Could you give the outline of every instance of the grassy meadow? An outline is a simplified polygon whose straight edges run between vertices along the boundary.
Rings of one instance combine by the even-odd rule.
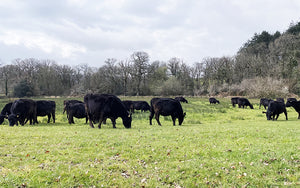
[[[91,129],[84,119],[74,119],[76,124],[69,125],[65,114],[62,114],[64,98],[51,98],[57,103],[56,118],[56,123],[47,124],[47,117],[38,117],[40,124],[9,127],[7,120],[0,127],[0,187],[179,187],[265,187],[300,186],[300,121],[294,109],[288,108],[288,122],[282,113],[276,121],[267,121],[263,109],[259,109],[259,99],[249,99],[254,105],[253,111],[249,108],[245,109],[233,108],[230,103],[230,98],[220,99],[221,105],[210,105],[207,98],[186,98],[190,102],[182,104],[184,110],[187,114],[182,126],[173,125],[170,117],[160,117],[163,126],[159,126],[154,118],[153,125],[149,125],[149,113],[133,113],[132,129],[125,129],[120,118],[117,121],[117,129],[113,129],[110,121],[100,129]],[[150,101],[151,97],[120,97],[122,99]],[[9,101],[1,98],[0,103],[1,109]]]

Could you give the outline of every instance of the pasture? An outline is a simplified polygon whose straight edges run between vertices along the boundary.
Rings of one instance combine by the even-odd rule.
[[[223,98],[218,105],[209,104],[208,98],[194,98],[188,98],[189,104],[182,103],[183,109],[187,114],[182,126],[173,125],[170,117],[160,117],[162,126],[158,126],[155,118],[151,127],[149,123],[149,113],[133,113],[132,129],[125,129],[120,118],[116,122],[117,129],[113,129],[110,121],[100,129],[91,129],[84,119],[74,119],[76,124],[69,125],[65,114],[62,114],[63,108],[63,98],[50,99],[56,101],[56,123],[47,124],[47,117],[38,117],[40,124],[9,127],[7,120],[0,127],[0,187],[7,187],[281,187],[285,185],[300,186],[300,121],[294,109],[288,108],[288,122],[282,113],[276,121],[267,121],[263,109],[259,109],[259,99],[249,99],[255,109],[241,109],[232,107],[229,98]],[[122,99],[150,101],[151,97],[121,97]],[[0,104],[1,109],[8,100],[1,99]]]

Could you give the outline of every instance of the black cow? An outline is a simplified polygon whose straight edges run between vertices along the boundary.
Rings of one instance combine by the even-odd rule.
[[[77,103],[80,103],[85,104],[81,101],[77,100],[65,100],[64,103],[64,109],[63,113],[65,113],[67,110],[69,105]]]
[[[233,107],[236,107],[234,106],[239,103],[238,102],[239,97],[233,97],[232,99],[231,97],[231,102]]]
[[[272,99],[262,98],[260,100],[260,104],[259,109],[261,108],[261,104],[266,110],[266,108],[269,104],[272,100],[273,101]]]
[[[11,114],[10,109],[11,111],[11,107],[13,103],[14,102],[9,102],[11,103],[7,103],[3,108],[0,114],[0,125],[5,121],[3,120],[9,116],[7,115],[10,115]]]
[[[238,100],[238,104],[239,108],[243,107],[242,108],[249,106],[252,110],[253,109],[253,105],[250,103],[248,99],[244,98],[239,98]]]
[[[175,100],[177,100],[184,103],[188,103],[188,102],[184,97],[180,96],[181,97],[175,97]]]
[[[132,112],[134,111],[133,101],[129,100],[125,100],[123,101],[122,101],[125,106],[127,110],[127,111]]]
[[[294,108],[297,113],[298,111],[298,119],[300,119],[300,101],[295,100],[297,101],[292,100],[288,101],[290,100],[287,100],[286,107],[293,107]]]
[[[38,100],[37,102],[36,100],[37,107],[37,111],[36,109],[37,115],[38,116],[48,116],[48,120],[47,123],[50,123],[50,121],[52,115],[53,123],[55,123],[55,115],[56,105],[55,101],[45,100]],[[38,123],[37,121],[36,123]]]
[[[215,98],[212,97],[210,98],[209,99],[210,104],[217,104],[218,103],[219,104],[220,103],[219,100],[218,100]]]
[[[186,114],[187,113],[183,113],[182,107],[179,101],[174,99],[168,98],[152,98],[150,104],[151,102],[150,117],[149,115],[150,125],[152,125],[152,119],[155,113],[155,119],[156,119],[158,124],[161,126],[161,124],[159,120],[159,116],[161,115],[163,116],[167,116],[171,115],[173,122],[174,127],[175,126],[175,122],[177,117],[179,121],[179,125],[181,125],[183,121]]]
[[[286,108],[284,103],[276,101],[271,101],[268,106],[267,112],[264,112],[262,113],[266,113],[267,120],[277,120],[279,116],[279,114],[284,113],[286,117],[286,120],[288,120]]]
[[[131,128],[131,125],[132,119],[131,115],[127,110],[125,106],[119,98],[114,95],[106,94],[89,94],[85,95],[84,100],[85,106],[89,121],[90,127],[94,128],[93,122],[98,121],[99,121],[98,129],[99,128],[101,128],[101,123],[102,123],[104,119],[109,118],[111,119],[113,126],[113,128],[116,128],[115,123],[116,125],[116,118],[121,117],[125,128]]]
[[[73,104],[69,104],[67,108],[68,108],[67,110],[68,116],[67,114],[69,124],[74,124],[74,117],[79,118],[79,119],[82,118],[86,118],[86,124],[88,121],[88,119],[84,103],[77,103]]]
[[[145,101],[132,101],[133,103],[133,111],[131,112],[134,112],[134,110],[141,110],[141,112],[151,111],[150,110],[150,105]]]
[[[9,125],[11,126],[18,125],[18,122],[23,126],[29,119],[30,122],[30,126],[31,124],[35,124],[36,121],[37,123],[37,107],[36,102],[30,99],[21,99],[14,101],[11,107],[11,113],[8,117]]]

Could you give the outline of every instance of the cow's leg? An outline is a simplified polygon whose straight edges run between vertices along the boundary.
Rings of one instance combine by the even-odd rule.
[[[172,117],[173,122],[173,126],[175,126],[176,117],[172,115],[171,117]]]
[[[50,123],[51,116],[50,112],[47,116],[48,116],[48,120],[47,123]]]
[[[113,125],[113,128],[116,128],[116,125],[115,127],[116,123],[116,119],[115,118],[111,118],[111,121]]]
[[[88,121],[88,117],[86,115],[86,125]]]
[[[53,123],[55,123],[55,112],[52,112],[52,115]]]
[[[298,112],[298,119],[300,119],[300,112]]]
[[[99,125],[98,123],[98,128],[101,129],[101,125],[104,120],[103,115],[103,113],[101,113],[100,116]],[[105,119],[105,121],[106,121],[106,120]]]
[[[158,125],[162,126],[161,125],[161,124],[159,120],[159,113],[155,113],[155,118],[157,121]]]
[[[73,115],[71,114],[69,114],[68,119],[69,124],[72,124],[73,119],[72,121],[73,118]]]
[[[287,120],[288,120],[287,113],[287,111],[284,111],[284,112],[286,119]],[[299,117],[298,116],[298,118],[299,118]]]
[[[154,115],[154,114],[151,110],[149,117],[150,125],[152,125],[152,119]]]
[[[275,120],[277,120],[279,116],[279,114],[277,114]]]

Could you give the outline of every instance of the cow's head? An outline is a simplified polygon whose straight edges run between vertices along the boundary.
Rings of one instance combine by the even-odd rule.
[[[131,128],[132,117],[131,113],[128,112],[128,115],[123,118],[122,117],[123,123],[123,124],[125,127],[126,128]]]
[[[267,120],[271,120],[272,118],[271,117],[273,114],[274,113],[268,110],[266,111],[268,112],[263,112],[261,113],[265,113],[267,118]]]
[[[184,112],[183,115],[178,118],[179,122],[179,126],[180,125],[183,123],[184,119],[185,115],[186,117],[186,112]]]
[[[18,115],[15,114],[11,114],[8,116],[9,126],[14,126],[15,124],[18,125]]]

